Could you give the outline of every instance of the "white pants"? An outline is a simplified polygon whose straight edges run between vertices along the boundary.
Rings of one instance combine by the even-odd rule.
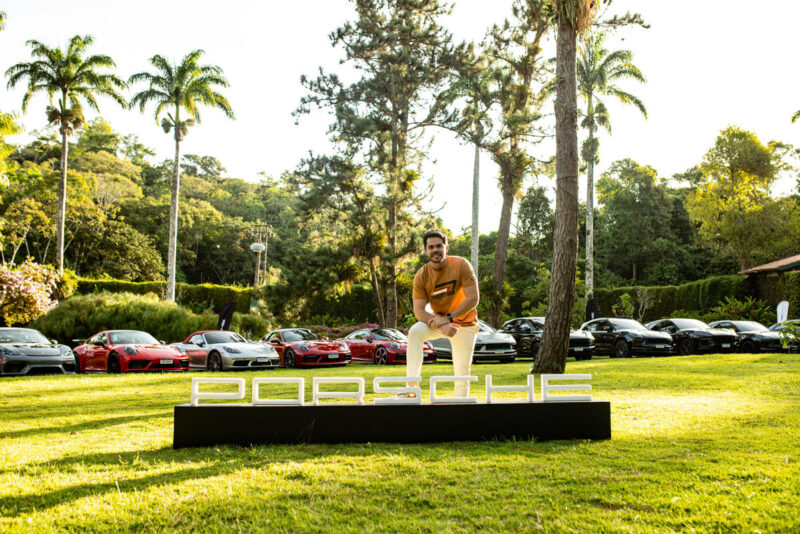
[[[475,340],[479,331],[479,325],[473,326],[458,326],[456,335],[449,338],[452,349],[452,358],[454,369],[454,376],[469,376]],[[421,376],[421,370],[423,359],[423,343],[428,340],[446,337],[442,332],[432,329],[424,323],[418,322],[409,329],[407,351],[407,376]],[[467,396],[469,392],[469,382],[455,382],[455,396]]]

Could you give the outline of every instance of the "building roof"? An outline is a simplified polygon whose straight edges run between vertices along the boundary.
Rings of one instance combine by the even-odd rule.
[[[739,274],[751,274],[771,272],[795,270],[800,270],[800,254],[792,256],[768,263],[745,270],[739,272]]]

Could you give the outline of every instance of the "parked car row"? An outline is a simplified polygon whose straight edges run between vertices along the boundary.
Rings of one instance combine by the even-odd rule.
[[[74,349],[47,338],[34,329],[2,327],[0,331],[0,375],[22,375],[52,373],[173,371],[178,372],[196,369],[215,371],[234,369],[257,369],[341,366],[354,362],[371,363],[379,365],[406,363],[407,337],[399,330],[388,328],[360,329],[338,340],[321,339],[310,330],[302,328],[274,329],[256,343],[230,331],[196,331],[181,342],[168,345],[145,332],[133,330],[105,330],[79,342]],[[792,345],[786,348],[782,345],[779,332],[786,323],[776,324],[769,328],[755,321],[724,320],[709,323],[687,318],[661,319],[644,325],[630,318],[597,318],[570,332],[569,355],[578,360],[589,360],[595,354],[617,357],[728,352],[799,352],[800,346]],[[480,320],[473,361],[494,360],[511,363],[518,357],[535,358],[541,344],[545,317],[522,317],[506,321],[499,331]],[[440,338],[423,344],[423,364],[453,358],[449,338]]]
[[[270,369],[281,366],[289,368],[297,367],[342,366],[354,361],[380,364],[405,363],[407,338],[400,330],[380,328],[359,330],[342,339],[335,340],[321,339],[310,330],[302,328],[279,329],[268,333],[256,343],[230,331],[200,331],[192,333],[182,342],[170,344],[156,340],[150,333],[134,330],[107,330],[99,332],[85,340],[73,340],[78,344],[74,349],[47,338],[36,330],[24,328],[0,328],[0,375],[20,375],[54,373],[98,372],[119,373],[153,371],[168,371],[179,372],[191,369],[218,371],[233,369]],[[424,343],[424,363],[436,362],[436,353],[429,343]]]

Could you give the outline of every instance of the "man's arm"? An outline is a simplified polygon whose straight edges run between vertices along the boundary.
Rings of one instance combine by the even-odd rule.
[[[465,297],[464,301],[451,312],[454,319],[456,319],[470,311],[472,309],[476,307],[479,301],[479,293],[478,284],[463,287]]]
[[[425,310],[425,307],[427,303],[427,299],[413,299],[413,309],[415,317],[420,321],[428,325],[430,328],[437,329],[449,323],[446,317],[430,313]]]

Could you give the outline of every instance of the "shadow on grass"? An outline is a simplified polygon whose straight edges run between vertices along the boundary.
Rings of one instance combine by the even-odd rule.
[[[102,419],[93,419],[71,425],[59,425],[55,426],[24,429],[26,430],[0,432],[0,439],[7,438],[16,438],[53,433],[59,434],[89,430],[121,425],[140,420],[151,420],[156,417],[168,417],[172,412],[170,411],[163,411],[144,415],[130,415],[114,417]]]
[[[89,467],[93,473],[108,472],[110,481],[75,484],[51,491],[0,497],[0,517],[15,517],[56,507],[88,497],[99,497],[111,493],[127,494],[147,491],[151,488],[197,481],[230,474],[239,470],[251,468],[263,469],[273,465],[283,465],[345,457],[369,459],[368,465],[379,465],[383,459],[403,457],[418,459],[424,456],[426,461],[450,460],[459,464],[484,461],[506,453],[541,461],[544,454],[558,454],[570,451],[588,442],[580,441],[542,442],[527,441],[523,442],[459,442],[428,444],[390,444],[382,443],[342,445],[265,445],[250,447],[225,446],[175,450],[170,448],[90,454],[79,454],[62,459],[26,465],[22,471],[32,476],[43,468],[56,468],[63,472],[72,472],[76,469]],[[139,471],[149,471],[178,464],[179,468],[165,473],[147,474],[142,477],[113,475],[123,467],[122,475]],[[194,467],[181,467],[196,463],[207,464]],[[285,478],[290,479],[296,476],[289,472]]]

